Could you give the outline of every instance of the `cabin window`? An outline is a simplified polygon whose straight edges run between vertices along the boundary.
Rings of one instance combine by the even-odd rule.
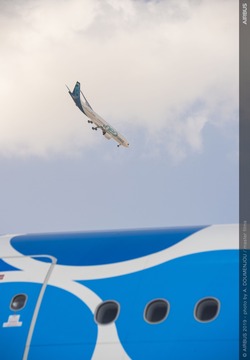
[[[120,307],[118,303],[114,301],[109,301],[111,300],[101,303],[97,308],[95,314],[95,320],[98,324],[105,325],[109,324],[115,321],[118,317],[120,309]]]
[[[156,324],[161,322],[165,320],[168,315],[170,307],[169,303],[165,300],[163,299],[158,299],[150,302],[146,305],[144,313],[144,317],[147,322],[151,324]]]
[[[195,309],[195,316],[196,320],[203,322],[208,322],[213,320],[218,316],[220,305],[218,300],[214,298],[205,298],[203,299],[202,299],[196,304]]]
[[[19,294],[17,295],[16,295],[12,298],[10,306],[11,310],[18,311],[24,308],[26,304],[27,300],[27,296],[24,294]]]

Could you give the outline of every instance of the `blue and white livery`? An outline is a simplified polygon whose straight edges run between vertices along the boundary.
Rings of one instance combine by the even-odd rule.
[[[160,229],[94,232],[15,235],[0,236],[0,360],[66,360],[70,359],[79,360],[153,360],[180,360],[187,359],[198,360],[237,359],[239,343],[238,315],[239,259],[239,230],[237,224],[193,227]]]
[[[80,88],[80,83],[77,81],[73,90],[73,92],[71,92],[67,85],[65,86],[68,88],[69,92],[70,95],[78,108],[89,118],[88,123],[94,124],[96,125],[91,128],[95,130],[101,129],[104,136],[109,140],[112,138],[117,142],[118,142],[118,147],[121,145],[125,147],[129,147],[129,144],[125,137],[119,133],[93,110]]]

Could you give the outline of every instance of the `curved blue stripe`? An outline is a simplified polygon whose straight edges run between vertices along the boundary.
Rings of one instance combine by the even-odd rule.
[[[7,264],[4,260],[0,259],[0,272],[13,271],[14,271],[21,270],[14,267],[11,265]]]
[[[58,264],[76,266],[101,265],[119,262],[133,259],[148,255],[165,249],[176,244],[192,234],[204,228],[205,227],[194,227],[180,228],[140,230],[114,231],[73,233],[41,234],[25,235],[14,237],[11,241],[11,245],[18,251],[25,255],[32,255],[45,254],[53,256],[57,258]]]

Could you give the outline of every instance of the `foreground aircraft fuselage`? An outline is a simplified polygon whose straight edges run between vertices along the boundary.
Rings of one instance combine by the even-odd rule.
[[[81,83],[77,82],[72,93],[68,87],[69,93],[78,108],[89,118],[88,122],[96,125],[91,128],[94,130],[101,129],[103,134],[107,139],[111,139],[112,137],[117,143],[118,141],[118,147],[121,145],[125,147],[128,147],[129,145],[128,141],[109,124],[96,113],[92,108],[88,102],[86,98],[80,89],[80,84]]]
[[[70,359],[79,360],[154,360],[181,360],[185,359],[200,360],[238,359],[238,226],[234,225],[161,229],[26,235],[7,235],[0,238],[0,360],[66,360]]]

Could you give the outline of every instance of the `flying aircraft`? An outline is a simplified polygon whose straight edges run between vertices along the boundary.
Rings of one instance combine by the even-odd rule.
[[[239,225],[215,225],[205,226],[135,230],[120,230],[70,233],[7,235],[0,236],[0,360],[66,360],[70,359],[79,360],[167,360],[179,360],[188,359],[197,360],[238,359],[239,344],[238,310],[239,306]]]
[[[121,145],[125,147],[129,147],[129,144],[125,137],[119,133],[109,124],[94,111],[91,106],[82,92],[80,88],[80,83],[77,81],[72,93],[67,85],[68,91],[73,100],[78,108],[89,118],[88,123],[96,125],[91,128],[94,130],[102,129],[101,130],[104,136],[109,140],[112,138],[118,143],[118,147]]]

